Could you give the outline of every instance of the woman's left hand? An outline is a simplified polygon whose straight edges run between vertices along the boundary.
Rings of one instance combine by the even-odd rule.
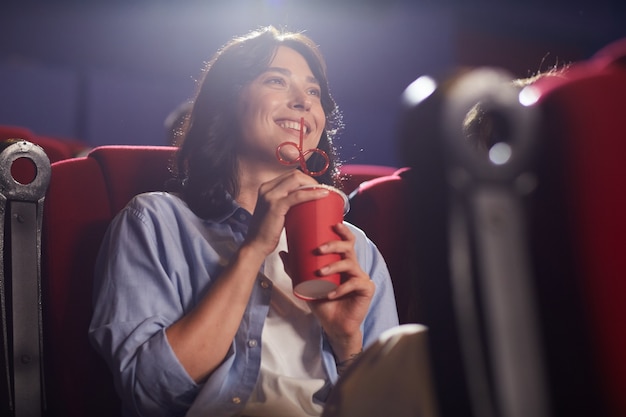
[[[338,362],[345,360],[362,349],[363,339],[360,327],[366,315],[375,291],[375,284],[362,269],[358,262],[355,250],[355,236],[346,225],[340,223],[334,226],[335,231],[342,239],[329,242],[317,248],[320,254],[337,253],[341,255],[341,259],[322,268],[319,272],[323,276],[339,273],[342,278],[342,284],[329,294],[328,298],[309,302],[313,314],[317,317],[328,337],[336,358]]]

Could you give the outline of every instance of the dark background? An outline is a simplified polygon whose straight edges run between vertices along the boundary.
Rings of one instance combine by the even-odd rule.
[[[104,144],[166,144],[164,121],[169,112],[193,94],[194,80],[206,60],[230,38],[267,23],[293,30],[305,30],[320,46],[327,59],[332,92],[343,111],[346,128],[339,140],[342,155],[348,162],[401,165],[395,146],[395,125],[398,115],[400,94],[411,81],[424,74],[439,76],[461,66],[498,66],[509,70],[514,77],[524,77],[553,66],[586,59],[610,42],[626,36],[626,1],[510,1],[364,0],[360,1],[296,0],[166,1],[162,0],[92,1],[4,1],[0,7],[0,123],[23,125],[41,134],[80,139],[94,146]]]

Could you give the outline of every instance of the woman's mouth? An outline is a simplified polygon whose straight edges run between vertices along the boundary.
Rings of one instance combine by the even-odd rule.
[[[281,120],[276,122],[278,126],[284,129],[291,129],[300,132],[301,128],[301,124],[300,121],[286,120]],[[310,132],[310,128],[304,124],[303,129],[304,133],[307,134]]]

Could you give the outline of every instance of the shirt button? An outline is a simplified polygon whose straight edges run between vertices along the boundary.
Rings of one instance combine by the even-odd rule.
[[[248,345],[251,349],[252,348],[256,347],[258,343],[256,339],[252,339],[248,341]]]
[[[270,287],[270,283],[266,280],[262,280],[260,284],[263,289],[266,289]]]
[[[235,404],[240,404],[241,402],[241,398],[239,397],[233,397],[231,401]]]

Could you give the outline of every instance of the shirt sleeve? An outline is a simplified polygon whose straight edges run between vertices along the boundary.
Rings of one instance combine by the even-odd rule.
[[[357,256],[362,267],[369,275],[376,285],[376,290],[371,302],[370,307],[363,324],[364,349],[374,343],[382,333],[386,330],[399,325],[399,320],[392,281],[385,260],[375,245],[370,239],[366,237],[365,233],[352,225],[353,232],[357,237]]]
[[[126,409],[136,415],[182,415],[192,402],[199,388],[186,372],[175,356],[166,338],[165,329],[185,313],[176,285],[167,269],[164,241],[174,240],[174,236],[166,236],[167,228],[155,227],[155,224],[141,207],[129,205],[112,222],[103,241],[96,265],[94,284],[94,310],[89,332],[90,340],[98,352],[104,357],[113,373],[116,387]]]

